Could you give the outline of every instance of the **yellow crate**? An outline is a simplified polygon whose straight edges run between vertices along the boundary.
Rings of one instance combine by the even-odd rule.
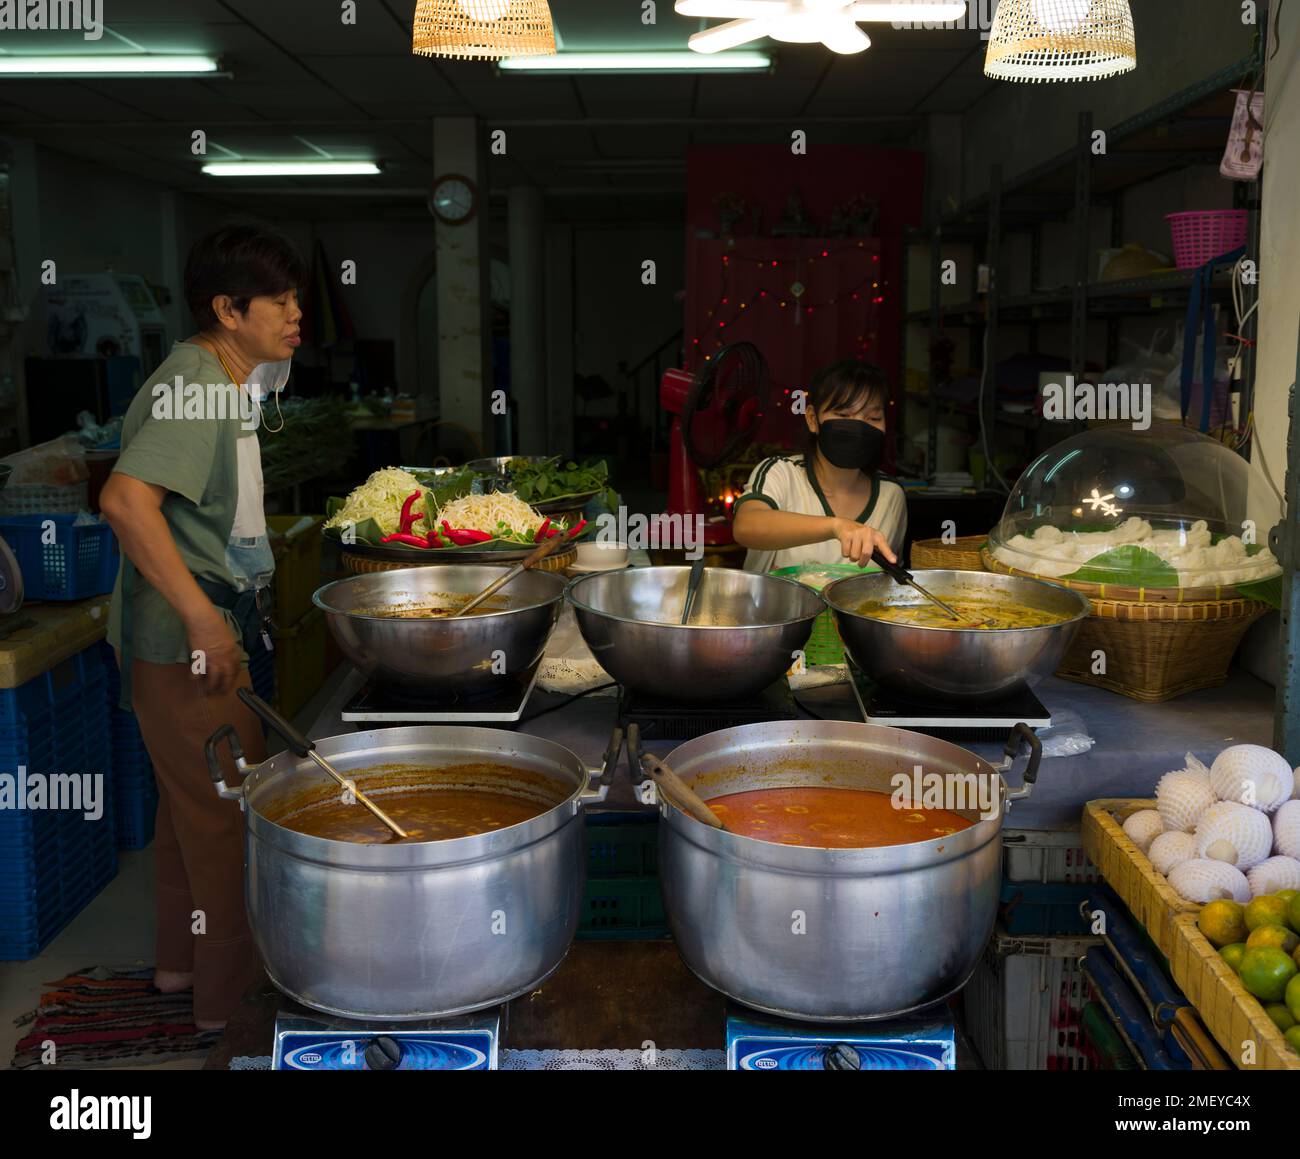
[[[1246,990],[1238,977],[1196,926],[1196,913],[1183,913],[1174,918],[1175,940],[1172,953],[1168,955],[1173,978],[1186,997],[1197,1009],[1206,1025],[1232,1062],[1243,1069],[1300,1070],[1300,1058],[1265,1012],[1261,1003]]]
[[[295,625],[313,608],[312,595],[325,581],[321,574],[322,533],[325,516],[289,514],[268,516],[267,525],[276,559],[276,568],[273,582],[274,616],[277,623]]]
[[[299,622],[288,628],[277,627],[274,633],[277,701],[280,712],[291,719],[316,694],[328,676],[326,639],[328,631],[323,612],[313,607]]]
[[[1172,957],[1177,942],[1175,919],[1184,914],[1196,915],[1201,907],[1182,898],[1122,830],[1122,823],[1134,812],[1155,808],[1155,800],[1101,799],[1086,803],[1081,829],[1085,851],[1110,886],[1144,927],[1155,944],[1166,957]]]

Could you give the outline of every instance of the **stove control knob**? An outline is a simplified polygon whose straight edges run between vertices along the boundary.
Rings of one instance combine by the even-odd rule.
[[[825,1070],[844,1071],[856,1071],[861,1070],[861,1059],[857,1050],[850,1045],[843,1043],[837,1043],[826,1048],[823,1057],[823,1066]]]
[[[398,1041],[388,1036],[380,1036],[373,1039],[366,1048],[364,1057],[368,1069],[376,1071],[396,1070],[402,1059],[402,1047]]]

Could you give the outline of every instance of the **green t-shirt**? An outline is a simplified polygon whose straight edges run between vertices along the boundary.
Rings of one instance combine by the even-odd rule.
[[[255,433],[245,429],[236,403],[227,407],[226,416],[212,406],[182,409],[176,394],[161,398],[158,387],[172,388],[178,375],[185,386],[219,387],[229,379],[217,357],[202,347],[188,343],[175,343],[169,356],[137,393],[127,410],[122,429],[122,450],[115,471],[168,490],[161,509],[182,558],[193,575],[234,585],[225,554],[235,519],[239,491],[237,439]],[[134,578],[130,617],[132,658],[157,664],[191,663],[190,651],[184,625],[165,598],[136,571]],[[123,572],[119,570],[110,608],[108,639],[114,647],[122,649]],[[222,610],[238,640],[239,632],[232,613]]]

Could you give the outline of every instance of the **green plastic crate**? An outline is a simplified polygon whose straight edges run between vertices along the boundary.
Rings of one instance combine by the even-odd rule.
[[[807,665],[836,665],[845,663],[844,648],[832,613],[829,609],[816,617],[811,635],[803,650]],[[875,567],[861,568],[852,564],[804,564],[777,569],[769,573],[775,576],[799,580],[802,575],[812,572],[832,574],[837,577],[857,575],[880,570]]]
[[[637,812],[633,813],[588,813],[586,819],[587,853],[587,876],[577,937],[584,939],[654,939],[668,937],[667,919],[663,909],[657,873],[658,813]]]

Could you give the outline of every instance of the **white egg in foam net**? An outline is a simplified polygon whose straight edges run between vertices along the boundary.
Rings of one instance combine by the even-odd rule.
[[[1274,844],[1274,853],[1300,859],[1300,800],[1294,800],[1284,804],[1273,817]]]
[[[1295,775],[1287,760],[1272,750],[1259,745],[1244,744],[1231,746],[1220,753],[1211,767],[1210,774],[1213,789],[1220,799],[1234,801],[1271,813],[1291,797],[1295,789]]]
[[[1189,752],[1186,756],[1187,768],[1166,773],[1158,783],[1155,792],[1157,807],[1166,829],[1191,833],[1205,810],[1216,801],[1217,797],[1210,782],[1209,769]]]
[[[1244,872],[1263,862],[1272,853],[1273,831],[1269,817],[1263,813],[1244,805],[1223,801],[1207,809],[1196,829],[1197,856],[1231,864]]]
[[[1133,814],[1122,824],[1123,831],[1143,852],[1147,852],[1155,838],[1164,831],[1164,824],[1157,810],[1146,809]]]
[[[1176,865],[1196,857],[1196,842],[1193,834],[1176,830],[1170,830],[1159,834],[1155,839],[1146,853],[1157,871],[1167,876]]]
[[[1186,900],[1201,903],[1224,899],[1232,899],[1244,904],[1252,900],[1249,882],[1243,873],[1225,862],[1202,859],[1192,859],[1175,866],[1169,875],[1169,883],[1174,890]]]
[[[1275,893],[1282,890],[1300,890],[1300,860],[1286,856],[1273,856],[1251,869],[1247,876],[1254,897]]]

